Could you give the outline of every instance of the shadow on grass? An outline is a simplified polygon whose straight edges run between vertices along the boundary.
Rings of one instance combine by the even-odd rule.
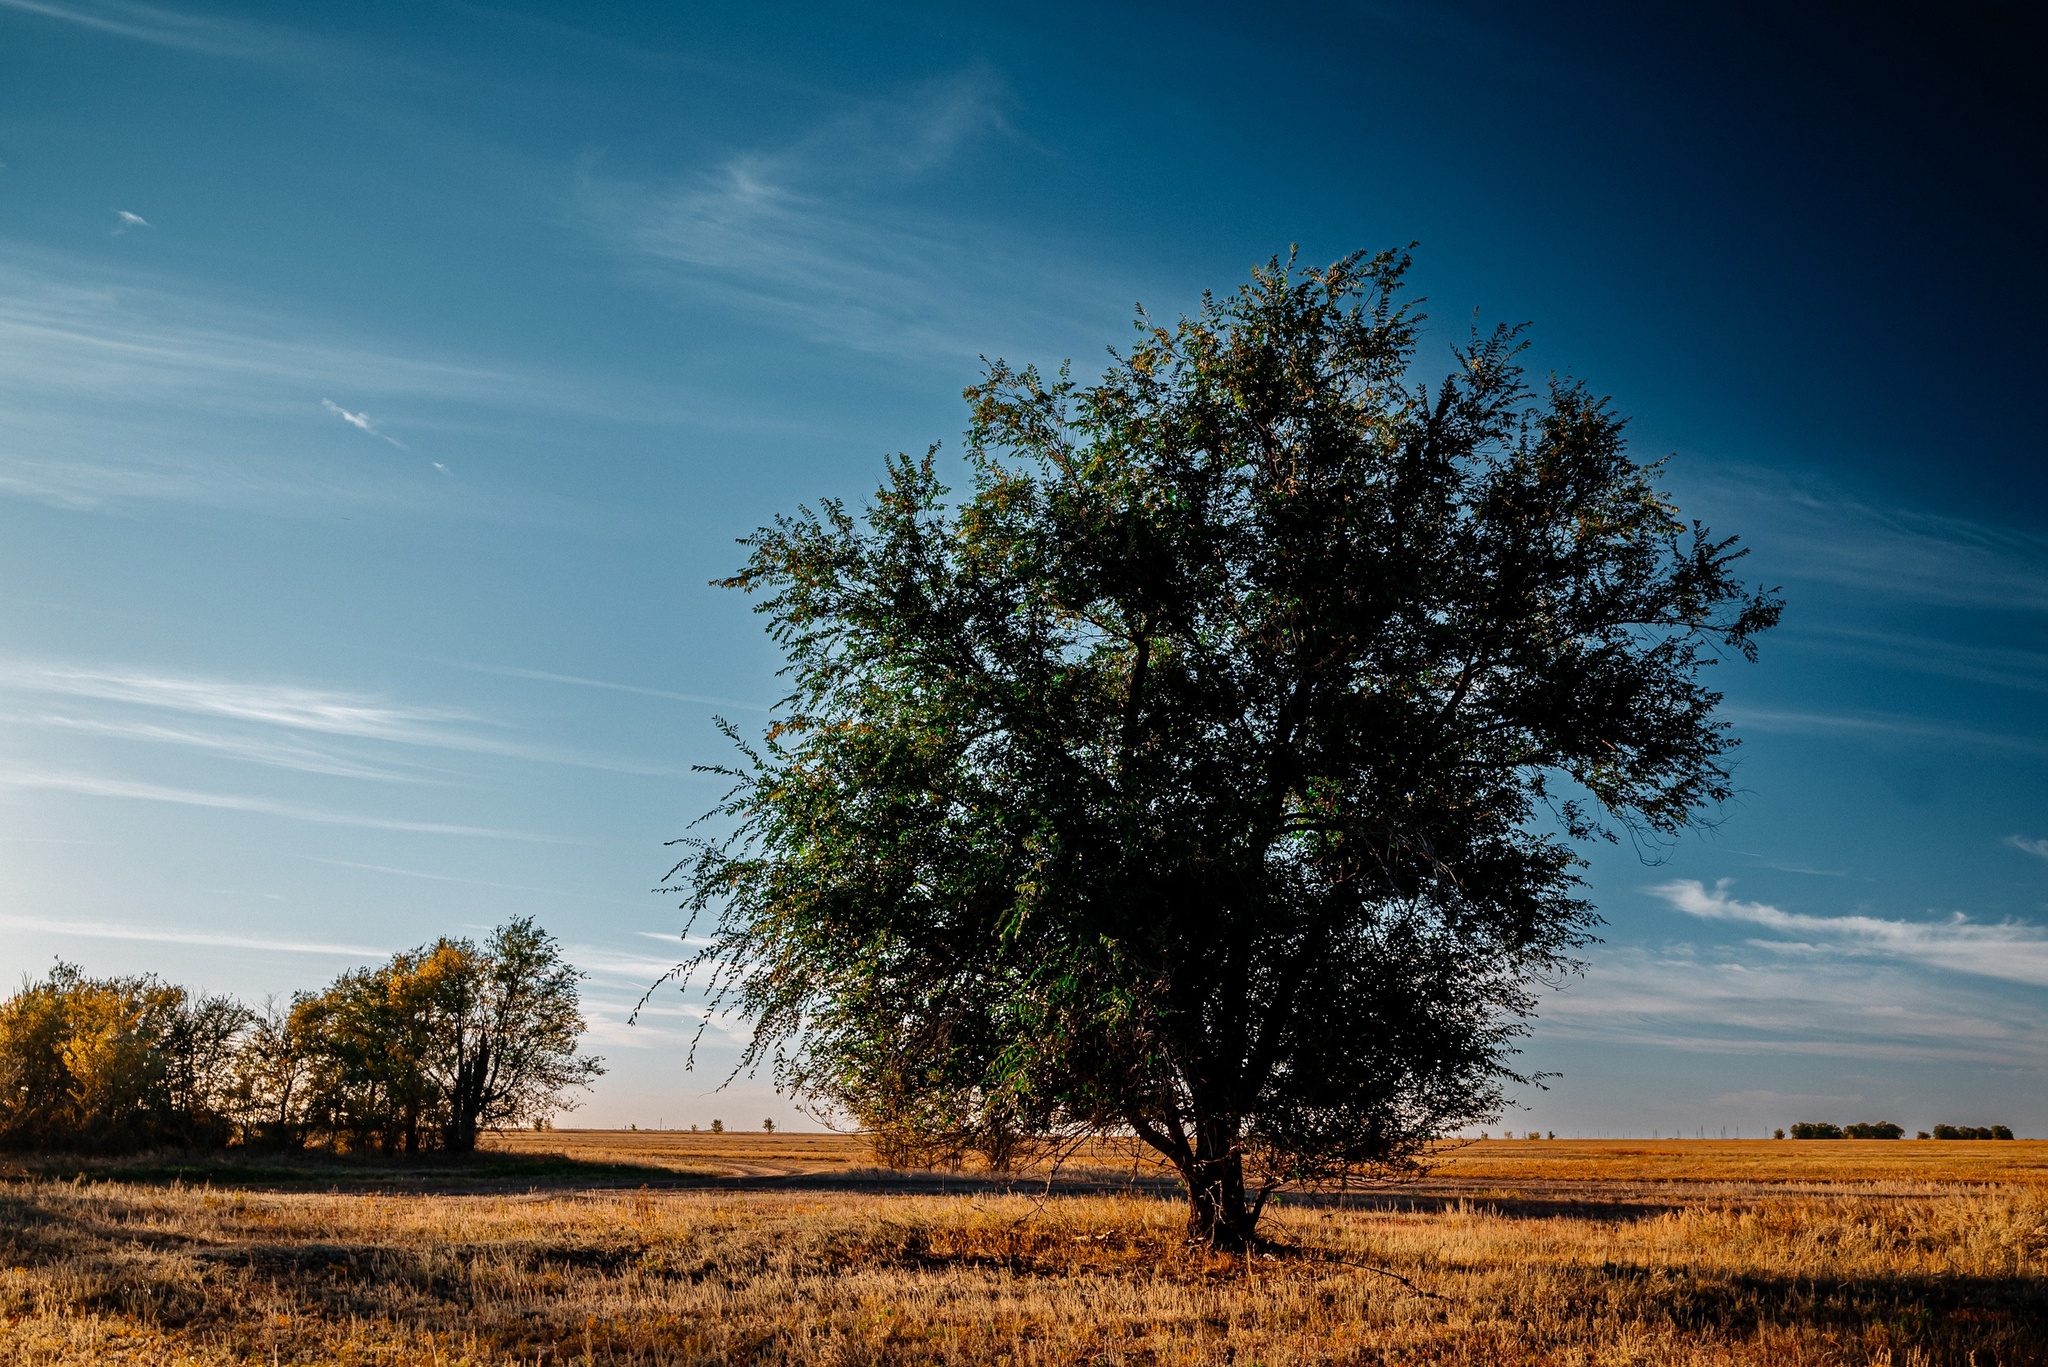
[[[988,1197],[1012,1195],[1035,1197],[1131,1196],[1182,1200],[1182,1187],[1173,1176],[1085,1166],[1047,1174],[869,1169],[746,1175],[660,1164],[576,1158],[564,1153],[486,1150],[466,1155],[349,1155],[317,1150],[277,1152],[231,1150],[225,1153],[162,1152],[122,1157],[74,1155],[0,1155],[0,1180],[210,1186],[225,1190],[267,1191],[410,1192],[422,1194],[636,1188],[790,1194],[813,1193]],[[1669,1186],[1618,1190],[1584,1182],[1499,1184],[1419,1178],[1336,1190],[1284,1190],[1274,1196],[1275,1207],[1411,1214],[1443,1213],[1463,1209],[1509,1217],[1623,1223],[1652,1218],[1711,1199],[1743,1205],[1747,1193],[1674,1192]]]
[[[1179,1195],[1175,1179],[1089,1173],[1043,1175],[873,1169],[762,1175],[744,1175],[641,1163],[581,1160],[562,1153],[514,1153],[488,1150],[466,1155],[430,1154],[408,1157],[379,1154],[352,1155],[309,1150],[292,1152],[156,1153],[125,1156],[0,1154],[0,1180],[52,1183],[126,1183],[147,1186],[187,1185],[256,1192],[331,1190],[360,1193],[399,1190],[428,1195],[484,1191],[645,1188],[777,1193],[827,1192],[921,1195]]]
[[[345,1191],[400,1189],[430,1194],[528,1186],[599,1187],[670,1185],[692,1176],[657,1166],[575,1160],[560,1154],[512,1154],[488,1151],[465,1155],[434,1154],[411,1157],[303,1152],[155,1153],[117,1157],[78,1155],[11,1155],[0,1161],[0,1179],[37,1182],[115,1182],[142,1185],[208,1185],[229,1190],[290,1191],[329,1188]]]

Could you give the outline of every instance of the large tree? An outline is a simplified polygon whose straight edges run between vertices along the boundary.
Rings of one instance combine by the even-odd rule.
[[[377,966],[347,972],[320,994],[303,994],[295,1001],[288,1023],[289,1040],[305,1061],[304,1104],[309,1127],[349,1136],[360,1147],[376,1137],[387,1151],[413,1152],[436,1143],[450,1152],[473,1152],[481,1130],[546,1117],[573,1104],[568,1090],[587,1086],[605,1071],[601,1060],[576,1053],[584,1027],[577,986],[583,975],[563,958],[556,940],[527,917],[500,925],[483,945],[446,937]]]
[[[1402,293],[1406,256],[1385,252],[1306,270],[1278,260],[1171,328],[1139,316],[1139,338],[1092,387],[995,362],[969,391],[968,495],[950,496],[933,455],[898,458],[860,516],[831,500],[761,530],[733,587],[760,593],[793,688],[716,816],[729,830],[677,866],[692,909],[717,919],[706,967],[715,997],[755,1023],[745,1065],[773,1063],[783,1083],[894,1135],[997,1149],[1017,1135],[1131,1133],[1166,1157],[1186,1183],[1197,1238],[1242,1244],[1272,1186],[1404,1163],[1443,1131],[1497,1114],[1536,981],[1570,968],[1595,919],[1577,875],[1583,841],[1669,838],[1729,794],[1729,736],[1701,670],[1726,652],[1749,657],[1779,603],[1737,582],[1734,544],[1686,523],[1624,446],[1622,417],[1578,383],[1525,386],[1515,329],[1475,337],[1440,381],[1416,377],[1418,315]]]

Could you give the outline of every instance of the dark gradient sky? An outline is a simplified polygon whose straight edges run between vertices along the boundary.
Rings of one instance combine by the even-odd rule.
[[[671,839],[716,793],[689,765],[722,756],[712,714],[761,725],[776,662],[745,604],[704,586],[735,563],[734,539],[801,499],[869,490],[885,453],[955,438],[980,354],[1092,369],[1140,301],[1167,317],[1295,242],[1309,259],[1412,241],[1432,323],[1420,370],[1439,370],[1471,323],[1531,321],[1531,378],[1564,371],[1611,395],[1685,510],[1755,547],[1749,567],[1790,602],[1760,665],[1721,671],[1743,748],[1740,800],[1672,849],[1597,851],[1588,877],[1609,924],[1584,976],[1547,999],[1525,1062],[1563,1075],[1512,1122],[1583,1133],[1756,1131],[1799,1118],[2007,1124],[2048,1134],[2048,719],[2048,487],[2042,474],[2044,29],[2041,5],[1610,5],[609,7],[0,0],[0,972],[34,972],[55,956],[256,995],[315,983],[368,954],[535,913],[589,966],[594,1037],[616,1066],[586,1113],[594,1122],[685,1123],[782,1107],[758,1082],[706,1096],[723,1072],[680,1073],[691,999],[634,1028],[623,1012],[675,948],[676,915],[651,894]]]

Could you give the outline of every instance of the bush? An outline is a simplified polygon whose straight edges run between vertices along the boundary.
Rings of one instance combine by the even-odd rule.
[[[220,1146],[236,1132],[234,1066],[240,1039],[252,1021],[250,1013],[225,997],[196,997],[151,975],[94,979],[75,966],[59,963],[45,980],[28,982],[0,1007],[0,1146],[23,1149],[129,1152],[155,1146]]]
[[[1796,1139],[1840,1139],[1845,1137],[1841,1127],[1831,1123],[1819,1122],[1799,1122],[1791,1125],[1791,1138]]]
[[[1956,1126],[1939,1124],[1934,1127],[1932,1137],[1937,1140],[2011,1140],[2015,1136],[2007,1126],[2001,1125],[1986,1127]]]

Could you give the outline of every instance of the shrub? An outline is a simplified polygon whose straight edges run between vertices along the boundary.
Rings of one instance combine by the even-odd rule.
[[[94,979],[75,966],[59,963],[43,981],[29,983],[0,1006],[0,1144],[14,1148],[119,1152],[161,1145],[222,1146],[234,1134],[234,1067],[239,1040],[251,1022],[251,1014],[225,997],[196,997],[151,975]]]
[[[1796,1139],[1840,1139],[1845,1137],[1841,1127],[1831,1123],[1819,1122],[1799,1122],[1791,1125],[1791,1138]]]

